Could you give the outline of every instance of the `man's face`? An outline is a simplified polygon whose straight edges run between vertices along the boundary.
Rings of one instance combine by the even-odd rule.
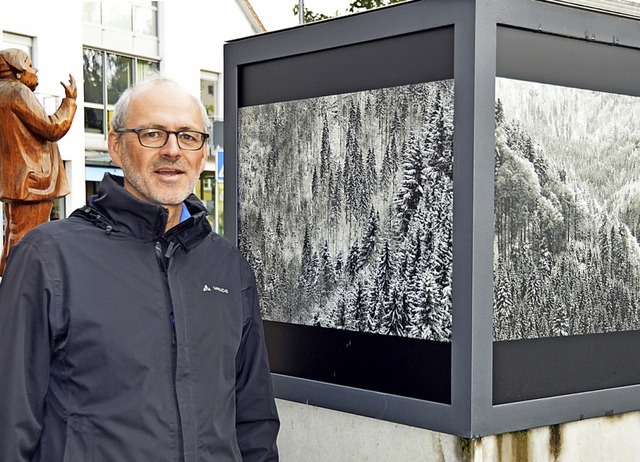
[[[170,135],[166,145],[161,148],[149,148],[141,146],[135,133],[124,133],[118,134],[112,131],[109,135],[109,152],[115,163],[123,169],[125,180],[125,189],[139,199],[175,210],[193,190],[206,161],[206,145],[196,151],[186,151],[179,148],[175,135]],[[186,130],[204,131],[202,113],[195,99],[183,90],[171,85],[153,85],[142,89],[132,96],[126,117],[126,128],[160,128],[173,131]]]
[[[38,79],[37,75],[38,69],[34,67],[30,59],[27,56],[24,63],[25,67],[25,71],[22,72],[19,81],[25,85],[33,91],[35,90],[38,85]]]

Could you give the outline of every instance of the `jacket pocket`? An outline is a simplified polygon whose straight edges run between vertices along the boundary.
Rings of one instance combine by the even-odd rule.
[[[80,416],[68,416],[67,423],[66,442],[64,462],[94,462],[94,450],[95,430],[93,425],[89,418]]]

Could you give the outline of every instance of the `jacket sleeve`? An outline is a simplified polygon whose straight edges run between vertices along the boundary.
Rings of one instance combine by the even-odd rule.
[[[0,284],[0,370],[3,376],[0,385],[0,460],[16,462],[31,461],[39,441],[43,420],[44,401],[48,386],[50,355],[50,341],[48,317],[48,302],[53,295],[45,286],[45,265],[39,257],[37,250],[23,241],[12,248],[5,273]]]
[[[244,321],[242,341],[236,360],[237,375],[236,380],[236,430],[238,442],[244,462],[278,461],[278,452],[276,442],[279,426],[279,419],[273,395],[273,391],[257,291],[255,281],[255,277],[248,265],[243,265],[243,309]]]

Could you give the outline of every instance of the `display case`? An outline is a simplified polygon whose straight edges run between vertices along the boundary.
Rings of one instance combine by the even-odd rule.
[[[536,0],[422,0],[228,42],[225,48],[225,235],[240,247],[257,274],[276,397],[463,436],[481,436],[636,410],[640,401],[640,299],[640,182],[640,36],[636,19]]]

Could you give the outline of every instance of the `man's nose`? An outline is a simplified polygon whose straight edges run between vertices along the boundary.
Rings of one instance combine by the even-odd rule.
[[[168,156],[176,156],[181,155],[181,150],[178,144],[178,133],[169,133],[167,141],[165,145],[162,149],[162,154]]]

